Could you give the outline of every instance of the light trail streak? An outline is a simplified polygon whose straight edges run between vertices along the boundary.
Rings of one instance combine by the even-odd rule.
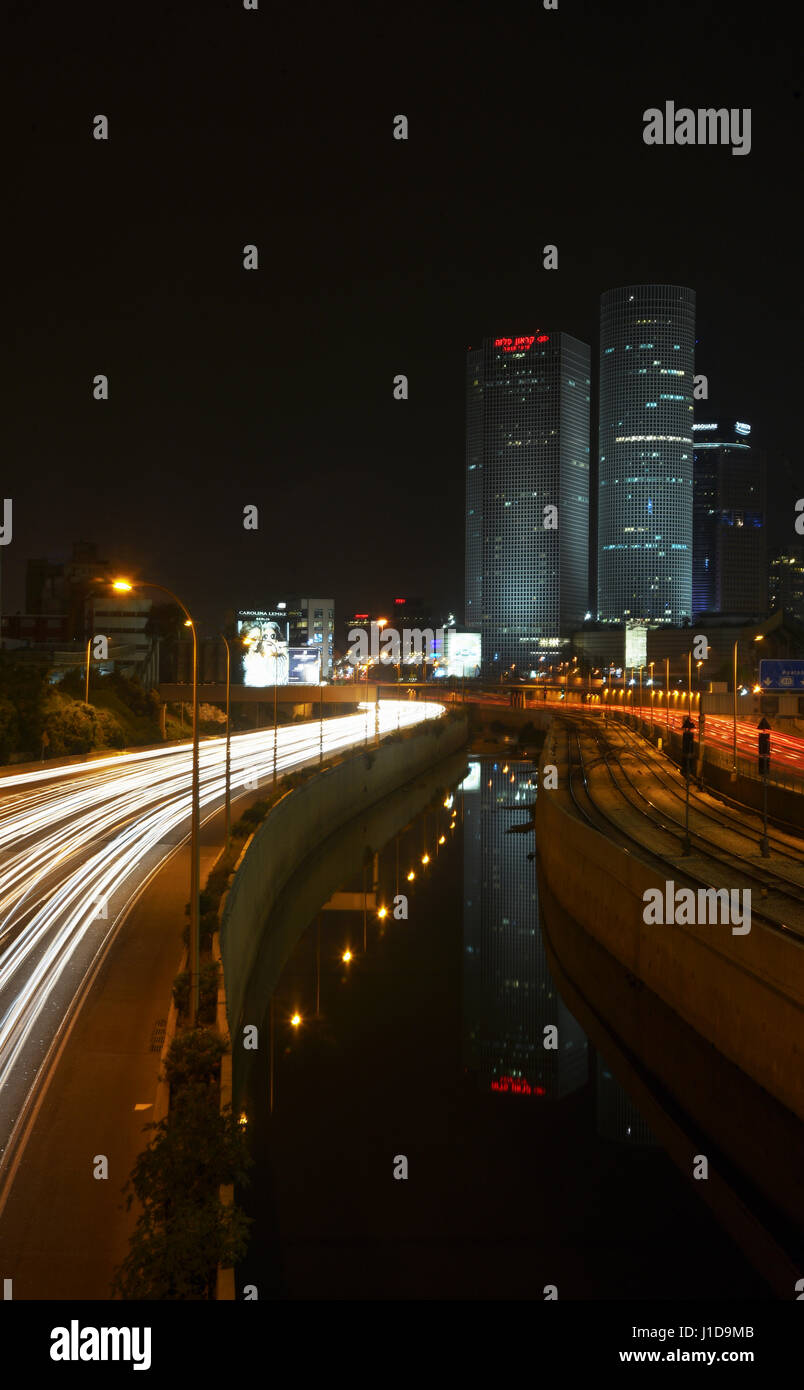
[[[160,843],[178,844],[190,826],[192,747],[149,750],[0,777],[0,1089],[6,1084],[15,1066],[19,1064],[47,1005],[57,999],[62,1014],[68,1002],[58,988],[82,943],[98,947],[114,927],[114,916],[100,917],[98,905],[122,889]],[[319,720],[278,729],[277,776],[319,758],[374,740],[375,714],[373,707],[361,714],[331,717],[321,726]],[[273,781],[274,734],[272,729],[234,736],[231,743],[232,801]],[[200,803],[202,811],[217,807],[225,794],[225,738],[216,738],[200,744]],[[445,709],[437,703],[380,701],[379,728],[381,735],[439,716]]]

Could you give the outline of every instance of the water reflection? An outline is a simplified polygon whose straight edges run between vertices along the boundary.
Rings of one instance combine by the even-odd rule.
[[[322,851],[289,888],[272,917],[250,991],[254,1016],[275,1014],[275,1109],[269,1112],[268,1048],[236,1061],[236,1101],[246,1107],[256,1164],[250,1191],[240,1196],[254,1220],[248,1256],[237,1274],[237,1287],[255,1284],[261,1298],[542,1298],[545,1285],[557,1284],[560,1298],[754,1297],[762,1288],[650,1135],[638,1112],[556,989],[548,967],[549,939],[542,926],[529,810],[536,794],[531,763],[476,758],[459,766],[438,793],[439,776],[368,814]],[[406,1182],[393,1176],[399,1154],[410,1164]]]
[[[529,810],[536,793],[530,762],[485,762],[473,762],[460,790],[464,817],[464,904],[463,1029],[465,1062],[483,1089],[522,1096],[560,1098],[584,1086],[588,1077],[587,1038],[556,992],[548,969],[539,923],[539,900],[535,867],[527,861],[521,827],[529,825]]]

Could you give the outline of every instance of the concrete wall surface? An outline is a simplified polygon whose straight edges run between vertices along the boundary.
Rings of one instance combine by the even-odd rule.
[[[644,890],[664,887],[673,870],[657,862],[653,865],[647,848],[643,859],[620,848],[572,812],[563,739],[550,732],[542,754],[542,764],[553,762],[558,766],[558,789],[538,794],[535,809],[536,843],[541,869],[556,900],[584,929],[714,1046],[797,1115],[804,1119],[804,942],[756,919],[762,908],[759,898],[753,901],[751,932],[735,936],[728,924],[652,925],[643,921]],[[680,866],[674,877],[676,887],[690,886]]]

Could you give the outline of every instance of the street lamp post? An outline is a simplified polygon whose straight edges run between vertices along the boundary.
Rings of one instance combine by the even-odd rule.
[[[692,649],[690,648],[688,655],[688,715],[691,719],[692,676]]]
[[[737,683],[738,653],[738,638],[733,645],[733,745],[732,749],[733,753],[732,781],[736,779],[737,771],[737,712],[738,706]]]
[[[230,686],[231,664],[229,639],[221,632],[221,637],[224,642],[226,650],[226,744],[225,767],[225,851],[230,848],[231,808],[230,767]]]
[[[668,656],[665,660],[666,672],[665,690],[666,708],[666,727],[668,738],[668,748],[669,750],[670,708],[669,704],[670,690],[670,661]]]
[[[85,690],[85,704],[89,705],[89,690],[90,668],[90,653],[92,638],[90,637],[87,642],[86,653],[86,667]]]
[[[654,703],[655,693],[654,673],[655,661],[649,663],[651,691],[650,716],[650,737],[653,738]]]
[[[274,678],[273,701],[273,719],[274,727],[273,750],[273,767],[272,786],[275,792],[277,777],[277,749],[278,729],[277,706],[277,663],[274,659]]]
[[[111,582],[112,589],[121,593],[131,592],[135,587],[149,587],[165,593],[185,613],[186,625],[191,628],[193,645],[193,690],[191,814],[190,917],[190,959],[189,1024],[191,1028],[196,1026],[199,1000],[200,847],[199,842],[200,817],[199,798],[199,714],[198,691],[198,646],[196,625],[187,608],[173,591],[163,585],[145,581],[138,581],[136,586],[123,578]]]
[[[319,749],[319,767],[323,762],[323,699],[324,685],[322,681],[319,683],[320,703],[320,726]]]

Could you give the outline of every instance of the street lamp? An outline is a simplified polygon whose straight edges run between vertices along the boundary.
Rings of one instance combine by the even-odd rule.
[[[196,626],[189,611],[175,593],[166,586],[147,581],[137,581],[136,587],[156,589],[165,593],[181,610],[192,633],[193,647],[192,681],[193,687],[191,816],[190,915],[190,963],[189,1026],[196,1027],[199,999],[200,848],[199,843],[200,816],[199,803],[199,715],[198,692],[198,647]],[[111,582],[111,588],[117,593],[131,593],[136,586],[122,577]]]
[[[735,639],[733,646],[733,757],[732,780],[736,779],[737,769],[737,710],[738,706],[737,683],[738,648],[738,639]]]
[[[92,638],[91,635],[87,642],[86,653],[86,672],[85,695],[85,704],[89,705],[89,688],[90,666],[90,651]]]
[[[226,745],[225,768],[225,850],[229,850],[230,844],[231,801],[230,788],[230,690],[231,658],[229,641],[225,634],[219,633],[226,647]]]
[[[649,663],[651,691],[650,718],[650,735],[652,740],[653,734],[654,700],[655,696],[654,671],[655,661]]]

